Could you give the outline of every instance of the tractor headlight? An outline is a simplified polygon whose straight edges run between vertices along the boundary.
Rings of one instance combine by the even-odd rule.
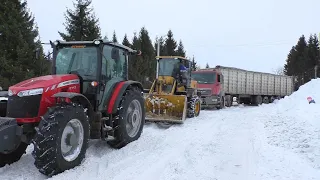
[[[33,89],[29,90],[21,91],[17,94],[19,97],[29,96],[38,95],[43,93],[43,88],[39,88],[37,89]]]

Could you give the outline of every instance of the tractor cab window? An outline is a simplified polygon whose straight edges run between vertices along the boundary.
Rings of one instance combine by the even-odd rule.
[[[211,84],[215,83],[216,79],[216,73],[212,72],[200,73],[193,72],[192,75],[192,79],[196,80],[198,83],[203,84]]]
[[[71,72],[76,72],[84,79],[91,79],[95,80],[96,79],[97,61],[98,63],[97,54],[97,48],[95,47],[74,48],[70,47],[66,47],[61,49],[60,49],[57,54],[56,61],[56,74],[68,74]]]
[[[159,76],[173,76],[175,68],[176,69],[180,70],[179,66],[180,65],[179,63],[179,59],[161,58],[163,59],[159,59]]]
[[[126,77],[126,58],[124,50],[121,50],[123,49],[112,47],[114,46],[105,45],[103,49],[103,56],[105,57],[102,57],[102,75],[105,75],[108,80],[113,79],[115,78],[124,80]]]

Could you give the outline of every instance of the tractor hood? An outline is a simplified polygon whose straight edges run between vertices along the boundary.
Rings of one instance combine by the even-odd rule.
[[[50,75],[38,77],[26,80],[19,83],[10,87],[9,90],[9,96],[15,94],[19,93],[21,91],[36,89],[43,88],[48,88],[53,86],[57,86],[61,83],[72,80],[77,80],[79,79],[77,75],[71,74],[68,74],[64,75]]]

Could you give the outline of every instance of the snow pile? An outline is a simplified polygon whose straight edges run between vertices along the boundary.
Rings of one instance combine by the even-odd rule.
[[[265,128],[269,131],[268,135],[269,143],[276,146],[287,148],[296,153],[301,154],[309,160],[314,168],[320,168],[320,79],[315,79],[300,87],[299,90],[281,100],[277,101],[273,104],[265,105],[261,105],[268,113],[263,115],[259,114],[260,118],[265,124]],[[316,104],[309,104],[307,100],[309,96],[315,100]]]

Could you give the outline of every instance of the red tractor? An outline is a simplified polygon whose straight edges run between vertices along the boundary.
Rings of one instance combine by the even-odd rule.
[[[10,164],[19,160],[30,143],[34,143],[34,150],[32,154],[35,159],[35,165],[43,175],[52,176],[79,165],[85,157],[89,139],[105,139],[112,148],[121,148],[129,143],[138,139],[142,133],[145,120],[145,111],[142,85],[138,82],[128,80],[128,60],[133,55],[140,55],[141,52],[116,43],[99,40],[93,41],[74,41],[70,42],[60,41],[50,42],[53,49],[52,75],[33,78],[9,87],[8,91],[7,110],[6,117],[0,117],[0,167]]]

